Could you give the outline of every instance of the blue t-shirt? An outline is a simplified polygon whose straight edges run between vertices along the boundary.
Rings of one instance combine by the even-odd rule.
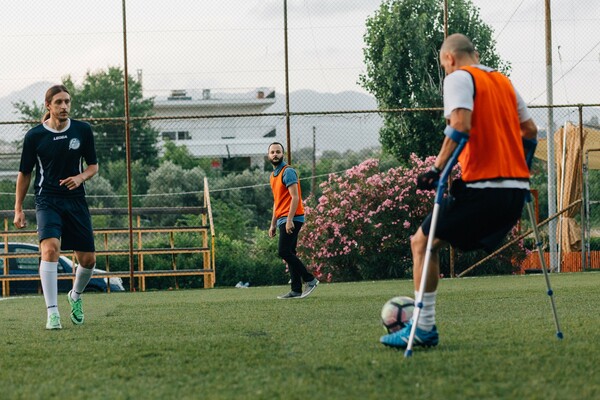
[[[283,173],[282,181],[286,187],[288,187],[293,184],[299,184],[297,172],[291,167],[287,167]],[[283,160],[280,165],[275,168],[274,172],[274,176],[277,177],[286,164]],[[304,215],[300,215],[298,216],[294,216],[293,219],[294,222],[300,222],[304,223],[305,221]],[[277,227],[281,226],[281,225],[286,223],[287,219],[287,215],[277,220]],[[303,201],[300,198],[299,201]]]
[[[60,185],[59,181],[68,177],[77,175],[84,171],[83,160],[88,165],[97,164],[97,160],[93,135],[91,127],[88,123],[74,120],[69,120],[66,128],[61,131],[54,131],[42,123],[28,131],[25,135],[19,171],[25,174],[30,174],[36,167],[36,172],[34,184],[35,195],[44,195],[70,197],[80,197],[85,195],[84,184],[73,190]]]

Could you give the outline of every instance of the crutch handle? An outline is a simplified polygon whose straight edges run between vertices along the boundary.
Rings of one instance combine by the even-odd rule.
[[[440,175],[436,192],[435,203],[440,205],[443,198],[444,193],[447,187],[448,178],[454,166],[458,160],[459,156],[466,144],[468,140],[468,136],[460,139],[456,148],[453,152],[452,155],[444,167]]]

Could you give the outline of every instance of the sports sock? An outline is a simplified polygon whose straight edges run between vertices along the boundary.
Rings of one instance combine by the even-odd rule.
[[[40,264],[39,270],[43,293],[47,309],[48,316],[52,314],[58,314],[58,294],[57,271],[58,262],[41,261]]]
[[[437,290],[433,292],[427,292],[423,294],[423,307],[420,313],[419,319],[417,327],[425,331],[430,331],[435,324],[435,306]],[[419,292],[415,291],[415,299],[419,298],[418,297],[418,293]]]
[[[84,291],[92,276],[93,272],[93,268],[90,269],[78,266],[76,270],[76,277],[74,282],[73,289],[71,292],[71,298],[74,300],[79,300],[80,296]]]

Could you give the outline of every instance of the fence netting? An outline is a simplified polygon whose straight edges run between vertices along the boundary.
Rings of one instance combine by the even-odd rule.
[[[0,18],[0,49],[5,56],[0,71],[0,202],[2,210],[13,210],[16,178],[24,133],[37,123],[44,109],[44,93],[51,84],[66,83],[73,92],[72,118],[87,120],[95,133],[100,173],[87,184],[87,196],[91,209],[126,208],[130,192],[133,207],[202,207],[204,199],[203,179],[207,176],[217,217],[227,214],[229,204],[246,204],[251,213],[244,216],[246,224],[263,230],[269,222],[272,203],[267,180],[271,167],[265,156],[269,143],[282,142],[299,172],[304,195],[320,196],[320,183],[370,158],[383,159],[382,168],[402,164],[382,147],[380,135],[386,116],[425,113],[433,119],[442,120],[441,101],[421,105],[429,109],[380,109],[378,101],[360,82],[366,71],[364,60],[366,21],[394,0],[364,0],[328,1],[305,0],[241,2],[237,0],[150,2],[140,0],[91,2],[67,1],[61,7],[27,0],[11,6]],[[568,205],[564,193],[573,190],[581,205],[541,228],[545,243],[563,254],[585,252],[584,261],[561,261],[551,267],[563,270],[597,268],[595,251],[600,251],[600,163],[600,109],[594,83],[599,81],[597,28],[599,4],[593,0],[552,4],[551,79],[547,74],[544,2],[530,0],[484,1],[475,2],[449,1],[450,12],[468,4],[489,27],[499,56],[510,64],[509,76],[528,104],[539,127],[540,146],[532,180],[540,222]],[[197,215],[144,215],[138,222],[147,226],[195,224]],[[95,228],[128,227],[128,217],[120,215],[94,215]],[[124,118],[124,69],[128,71],[130,119]],[[573,150],[578,161],[572,164],[577,173],[571,177],[564,164]],[[131,164],[126,163],[126,124],[129,120]],[[581,138],[582,150],[564,146],[572,135]],[[560,245],[565,230],[570,232],[571,247]],[[120,246],[128,246],[127,235],[116,236]],[[34,209],[32,194],[26,198],[25,208]],[[548,161],[548,149],[554,152],[554,163]],[[555,106],[548,106],[550,89]],[[555,140],[549,148],[546,142],[548,136]],[[126,177],[131,170],[130,188]],[[530,223],[524,218],[522,230]]]

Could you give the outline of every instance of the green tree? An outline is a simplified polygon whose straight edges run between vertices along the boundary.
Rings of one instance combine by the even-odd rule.
[[[109,180],[114,190],[115,194],[121,195],[118,206],[125,207],[127,204],[127,175],[126,160],[122,160],[112,161],[102,165],[99,174]],[[144,163],[142,159],[131,162],[131,174],[132,194],[137,195],[147,194],[149,187],[149,183],[147,178],[154,169],[153,167]],[[133,204],[136,208],[141,205],[140,197],[136,196],[133,199]]]
[[[164,148],[164,153],[162,157],[162,162],[166,161],[170,161],[176,165],[180,166],[186,170],[192,169],[200,166],[199,160],[192,155],[187,147],[183,145],[177,147],[176,143],[166,140]]]
[[[444,73],[439,64],[439,49],[444,39],[443,2],[436,0],[384,0],[379,8],[366,22],[364,57],[366,72],[359,77],[360,84],[377,98],[379,108],[430,108],[442,106],[442,85]],[[385,113],[384,124],[380,132],[380,138],[383,148],[404,162],[409,160],[409,154],[414,153],[421,157],[437,154],[442,141],[441,133],[445,123],[439,112],[422,112]],[[480,55],[481,63],[506,73],[510,70],[509,64],[502,61],[496,53],[492,29],[480,19],[479,11],[470,0],[449,0],[448,34],[462,33],[471,38]]]
[[[106,70],[101,70],[94,72],[88,71],[81,85],[76,85],[70,75],[63,78],[62,82],[69,90],[73,98],[71,114],[75,118],[85,119],[114,118],[122,118],[125,114],[124,89],[124,73],[120,67],[110,67]],[[93,123],[97,150],[97,155],[100,165],[109,161],[125,160],[125,124],[121,121],[102,121]],[[146,164],[158,166],[158,150],[156,146],[159,132],[151,126],[150,121],[134,119],[130,126],[131,148],[131,160],[143,160]],[[135,117],[145,117],[153,115],[154,99],[143,99],[141,84],[130,76],[129,81],[129,98],[130,116]],[[35,101],[30,105],[23,102],[18,102],[13,104],[23,116],[25,120],[39,120],[45,111],[44,103],[39,104]]]
[[[204,177],[206,176],[205,172],[199,167],[189,170],[185,170],[179,166],[167,160],[158,168],[151,172],[148,176],[149,189],[147,194],[142,201],[142,206],[147,207],[189,207],[202,205],[203,193],[202,195]],[[153,218],[159,223],[165,225],[173,224],[178,220],[178,215],[168,215],[166,216]]]

